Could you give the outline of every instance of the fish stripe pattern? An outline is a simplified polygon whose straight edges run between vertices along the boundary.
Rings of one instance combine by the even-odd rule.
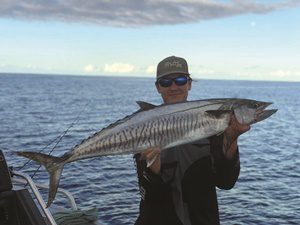
[[[256,123],[265,119],[273,114],[278,110],[265,110],[271,103],[248,99],[230,98],[224,98],[222,99],[208,99],[178,103],[174,104],[155,106],[149,103],[137,102],[142,108],[131,115],[119,120],[84,140],[69,151],[60,157],[50,156],[41,153],[21,151],[16,154],[31,159],[44,166],[50,175],[50,185],[47,206],[50,206],[55,197],[64,165],[71,162],[88,158],[108,155],[125,154],[134,154],[149,148],[158,148],[162,150],[184,144],[189,143],[221,133],[226,129],[233,114],[234,114],[240,123],[249,124]]]

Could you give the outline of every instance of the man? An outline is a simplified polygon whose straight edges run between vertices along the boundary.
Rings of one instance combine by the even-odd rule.
[[[195,143],[178,146],[162,151],[159,149],[147,149],[141,154],[135,155],[138,176],[141,196],[140,209],[140,214],[135,224],[140,225],[219,225],[219,219],[218,206],[216,194],[216,187],[223,189],[231,189],[234,185],[239,175],[240,166],[237,142],[238,136],[250,129],[249,125],[239,124],[233,114],[230,124],[223,134],[206,139],[201,140]],[[157,91],[161,94],[164,104],[171,104],[186,101],[192,86],[192,80],[188,71],[188,66],[186,60],[182,58],[174,56],[170,56],[161,61],[157,67],[157,76],[156,85]],[[151,167],[146,167],[147,163],[152,162]]]

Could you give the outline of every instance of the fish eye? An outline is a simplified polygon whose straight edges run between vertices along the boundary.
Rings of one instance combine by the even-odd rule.
[[[256,108],[260,107],[260,104],[258,103],[254,103],[254,107]]]

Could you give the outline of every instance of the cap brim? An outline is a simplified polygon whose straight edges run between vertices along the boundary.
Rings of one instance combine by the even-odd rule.
[[[159,79],[166,76],[174,74],[179,74],[190,75],[190,74],[185,72],[179,71],[172,71],[172,72],[161,74],[157,76],[157,79]]]

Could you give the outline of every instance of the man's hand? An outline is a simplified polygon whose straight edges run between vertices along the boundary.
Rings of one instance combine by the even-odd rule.
[[[161,165],[160,154],[161,150],[158,148],[151,148],[144,150],[141,154],[141,159],[145,159],[147,163],[147,167],[149,167],[155,175],[156,174],[160,174]]]
[[[236,153],[237,149],[237,138],[242,134],[250,130],[250,125],[246,124],[243,124],[239,123],[234,114],[233,114],[230,121],[229,125],[225,131],[224,134],[223,145],[224,147],[223,148],[225,156],[229,159],[233,159]]]

